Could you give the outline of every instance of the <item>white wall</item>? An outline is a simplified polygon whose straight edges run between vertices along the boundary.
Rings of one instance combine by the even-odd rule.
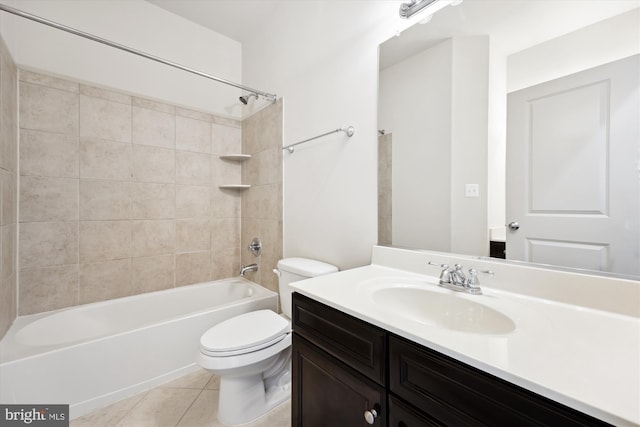
[[[2,12],[0,16],[0,29],[15,60],[19,66],[112,88],[232,118],[240,118],[243,112],[238,99],[241,90],[178,70],[50,27]],[[103,0],[60,0],[54,1],[2,0],[7,5],[147,53],[235,82],[241,82],[242,56],[240,43],[170,13],[142,0],[113,1]]]
[[[630,11],[522,51],[509,56],[507,62],[508,76],[507,91],[511,92],[580,71],[640,53],[640,9],[634,9]]]
[[[463,254],[476,254],[489,255],[489,248],[487,218],[487,171],[489,72],[489,36],[468,36],[453,38],[452,76],[451,171],[451,252]],[[479,197],[466,197],[465,192],[465,184],[477,184],[479,188]]]
[[[393,134],[393,245],[459,253],[488,254],[487,205],[487,166],[489,63],[489,38],[484,36],[453,37],[380,72],[380,126]],[[465,184],[479,185],[479,197],[465,197]]]
[[[427,248],[438,251],[451,251],[451,184],[452,86],[452,40],[450,39],[380,71],[379,112],[379,127],[392,135],[393,143],[392,195],[393,199],[392,233],[392,244],[400,247]]]
[[[307,1],[287,2],[265,26],[263,33],[243,45],[243,79],[272,90],[284,97],[284,145],[290,144],[342,126],[353,125],[357,133],[349,139],[340,133],[300,146],[294,154],[284,153],[284,255],[317,258],[337,265],[342,269],[370,263],[371,249],[377,240],[377,125],[378,45],[393,34],[398,27],[408,25],[398,18],[398,1],[350,1]]]
[[[489,55],[489,88],[488,111],[488,143],[487,192],[487,209],[488,217],[487,221],[489,230],[494,229],[504,241],[506,218],[506,193],[505,173],[506,169],[506,100],[507,70],[507,56],[497,48],[495,44],[491,44]],[[496,238],[499,236],[490,236],[490,238]]]

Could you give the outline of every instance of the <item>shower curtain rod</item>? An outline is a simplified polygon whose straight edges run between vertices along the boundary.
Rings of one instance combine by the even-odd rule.
[[[203,77],[247,91],[259,95],[272,102],[276,102],[276,95],[258,90],[218,77],[161,58],[108,40],[40,17],[0,3],[0,10],[27,19],[76,35],[112,47],[176,68]]]

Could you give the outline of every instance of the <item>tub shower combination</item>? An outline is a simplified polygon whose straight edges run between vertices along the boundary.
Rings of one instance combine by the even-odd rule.
[[[18,317],[0,344],[0,401],[6,403],[25,403],[70,404],[70,417],[74,418],[94,410],[198,369],[195,363],[201,335],[213,325],[239,314],[262,309],[277,310],[277,294],[242,278],[233,278],[84,305],[51,312]]]
[[[195,363],[201,335],[213,325],[240,314],[263,309],[277,310],[277,294],[242,278],[234,278],[112,300],[17,318],[0,343],[0,403],[23,403],[70,404],[70,417],[74,418],[128,396],[199,369]],[[0,11],[48,26],[197,76],[241,89],[249,94],[241,98],[258,97],[276,103],[276,95],[236,83],[52,21],[5,5],[0,4]]]

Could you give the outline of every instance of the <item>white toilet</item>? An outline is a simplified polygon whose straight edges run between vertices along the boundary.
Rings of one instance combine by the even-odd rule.
[[[286,258],[278,262],[276,272],[279,277],[279,288],[282,316],[270,310],[262,310],[246,313],[224,321],[207,330],[201,337],[198,364],[213,373],[220,376],[220,384],[218,416],[220,422],[230,425],[238,425],[247,423],[263,415],[290,397],[291,331],[291,302],[292,290],[289,283],[338,271],[337,267],[319,261],[302,258]]]

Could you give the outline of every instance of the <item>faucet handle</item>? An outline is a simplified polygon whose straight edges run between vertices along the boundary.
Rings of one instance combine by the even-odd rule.
[[[467,280],[465,275],[463,271],[463,266],[459,264],[455,264],[453,268],[446,264],[438,264],[428,261],[428,264],[441,267],[442,269],[439,279],[439,284],[442,285],[452,284],[459,285],[463,285]]]
[[[451,272],[455,271],[447,264],[444,264],[434,263],[430,261],[428,261],[428,265],[431,265],[443,268],[445,270]],[[458,265],[457,263],[456,266]]]
[[[440,264],[432,263],[431,261],[427,261],[429,265],[433,265],[441,267],[443,269],[441,272],[439,279],[439,283],[442,284],[448,284],[452,283],[451,274],[455,271],[448,266],[450,265],[444,264]]]
[[[465,287],[467,292],[473,294],[482,294],[481,288],[479,286],[479,281],[477,275],[477,270],[473,268],[468,269],[469,275],[465,283]]]
[[[430,261],[428,261],[428,265],[431,265],[440,267],[444,268],[448,268],[449,266],[445,264],[434,263]]]
[[[477,270],[473,268],[468,269],[469,275],[467,280],[467,284],[471,287],[475,287],[479,283],[477,275]]]

